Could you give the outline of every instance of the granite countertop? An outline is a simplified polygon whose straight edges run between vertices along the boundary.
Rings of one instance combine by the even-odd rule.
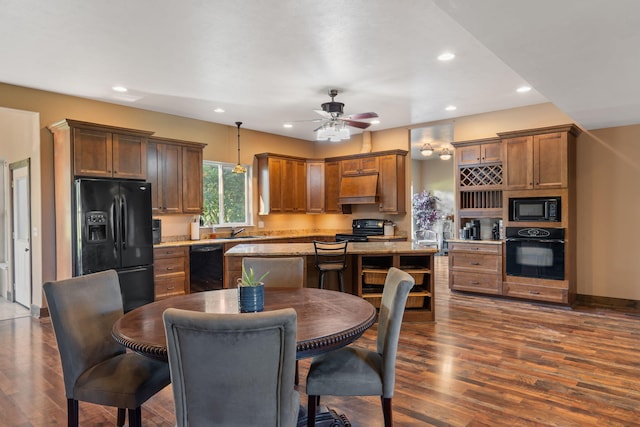
[[[450,242],[466,243],[475,244],[487,244],[500,245],[504,242],[501,240],[479,240],[459,239],[448,239],[445,241]]]
[[[313,243],[266,243],[264,244],[247,242],[236,246],[228,250],[224,256],[257,256],[261,255],[284,256],[307,256],[315,254]],[[428,254],[433,254],[437,252],[436,248],[423,246],[412,242],[349,242],[347,249],[347,254],[358,254],[362,255],[371,254],[419,253]]]

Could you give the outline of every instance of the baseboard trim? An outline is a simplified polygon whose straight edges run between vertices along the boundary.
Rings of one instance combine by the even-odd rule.
[[[597,307],[617,309],[624,309],[629,311],[640,312],[640,301],[634,300],[599,296],[585,295],[577,294],[575,304],[593,307]]]

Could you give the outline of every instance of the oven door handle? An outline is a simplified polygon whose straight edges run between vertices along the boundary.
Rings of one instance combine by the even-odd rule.
[[[565,243],[565,240],[561,239],[546,239],[526,238],[507,238],[506,241],[508,242],[529,241],[544,243]]]

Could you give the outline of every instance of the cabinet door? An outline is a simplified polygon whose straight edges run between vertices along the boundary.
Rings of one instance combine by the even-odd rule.
[[[483,144],[480,146],[481,152],[481,159],[480,159],[482,163],[486,163],[501,162],[502,160],[502,143],[491,143],[489,144]]]
[[[307,161],[306,166],[307,170],[306,181],[306,212],[311,213],[323,213],[325,205],[325,182],[324,178],[325,170],[325,165],[323,161]]]
[[[159,144],[149,142],[147,146],[147,180],[151,185],[152,213],[157,214],[161,213],[162,190],[161,158]]]
[[[538,135],[533,136],[534,180],[534,187],[538,189],[567,188],[568,181],[567,134],[564,132]]]
[[[74,148],[74,174],[78,176],[112,177],[112,136],[111,132],[73,128]]]
[[[378,187],[380,200],[379,211],[387,213],[405,213],[405,179],[404,156],[396,155],[385,155],[378,158],[379,175],[378,180]]]
[[[182,209],[183,213],[191,213],[198,214],[202,213],[203,207],[203,179],[202,175],[203,171],[202,149],[184,146],[182,150]]]
[[[479,164],[481,159],[480,145],[474,145],[470,146],[458,147],[455,150],[457,163],[458,165]]]
[[[361,161],[360,172],[363,173],[373,173],[378,171],[379,169],[379,160],[378,156],[370,156],[372,157],[367,157],[360,159]]]
[[[284,212],[284,205],[282,184],[282,180],[284,176],[285,163],[284,159],[268,158],[268,174],[270,206],[269,212]]]
[[[342,213],[341,206],[338,202],[339,198],[340,178],[340,163],[336,161],[334,162],[327,162],[324,167],[325,171],[324,175],[325,181],[325,213]]]
[[[161,156],[161,170],[160,174],[162,183],[161,186],[161,193],[160,204],[162,212],[174,214],[183,212],[183,189],[182,182],[183,170],[182,147],[178,145],[166,144],[159,144]]]
[[[504,168],[504,183],[507,190],[524,190],[533,188],[533,139],[530,135],[524,137],[520,137],[505,139],[503,143],[505,167]]]
[[[341,171],[342,175],[357,175],[362,174],[373,173],[378,172],[378,156],[372,156],[368,157],[343,160],[341,160]]]
[[[128,135],[113,134],[112,141],[113,177],[125,179],[139,179],[146,180],[147,176],[147,138],[143,137]]]

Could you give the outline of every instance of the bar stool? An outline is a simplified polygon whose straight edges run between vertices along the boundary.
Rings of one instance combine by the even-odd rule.
[[[338,276],[340,291],[344,293],[344,287],[343,272],[346,268],[346,253],[348,241],[326,242],[322,242],[313,240],[315,255],[315,266],[319,273],[319,288],[324,290],[324,274],[330,272],[336,272]]]

